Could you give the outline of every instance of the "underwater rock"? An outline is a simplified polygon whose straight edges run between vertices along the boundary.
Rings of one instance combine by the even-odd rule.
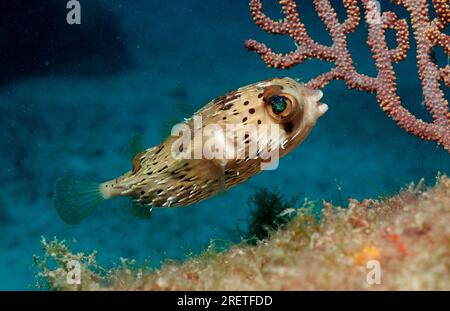
[[[320,222],[312,212],[315,203],[306,200],[303,206],[296,210],[296,216],[283,228],[271,234],[270,238],[252,246],[245,243],[232,246],[226,251],[217,251],[214,242],[202,255],[193,257],[183,262],[167,262],[157,271],[136,265],[135,261],[121,260],[121,265],[108,271],[98,266],[95,261],[95,253],[87,255],[80,253],[73,254],[64,242],[43,240],[44,256],[35,258],[38,269],[37,287],[64,290],[88,290],[95,289],[118,290],[450,290],[450,230],[448,224],[450,220],[450,178],[441,175],[434,188],[425,190],[423,184],[411,185],[394,197],[359,201],[351,199],[348,208],[335,207],[324,201]],[[72,260],[81,262],[80,283],[75,285],[66,283],[67,273],[66,263]],[[47,262],[52,258],[57,266],[52,268],[47,267]]]
[[[65,19],[69,11],[66,7],[66,1],[51,0],[45,1],[40,1],[38,5],[24,0],[9,0],[1,2],[0,7],[3,16],[0,22],[0,83],[10,82],[14,79],[40,74],[64,73],[77,74],[91,74],[95,75],[108,74],[123,70],[132,63],[125,44],[122,40],[123,35],[116,17],[107,7],[101,6],[95,1],[83,2],[81,9],[82,15],[82,21],[80,25],[69,25]]]

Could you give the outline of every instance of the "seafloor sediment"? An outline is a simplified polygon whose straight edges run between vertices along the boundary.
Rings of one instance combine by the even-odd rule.
[[[37,287],[64,290],[450,290],[450,186],[450,178],[441,175],[434,187],[427,189],[420,183],[400,191],[396,196],[377,199],[367,199],[362,201],[350,200],[348,208],[336,207],[324,202],[320,222],[312,213],[315,202],[308,201],[300,208],[293,211],[296,215],[287,225],[272,234],[270,238],[253,246],[243,243],[231,246],[227,251],[218,252],[213,245],[201,255],[190,258],[183,262],[166,262],[157,270],[139,267],[132,261],[122,260],[121,266],[107,271],[96,264],[95,253],[89,256],[82,253],[73,254],[64,242],[52,241],[42,241],[46,254],[43,258],[35,258],[39,269]],[[72,285],[67,284],[66,263],[74,259],[81,262],[81,283]],[[50,259],[55,260],[57,266],[50,269],[47,264]]]

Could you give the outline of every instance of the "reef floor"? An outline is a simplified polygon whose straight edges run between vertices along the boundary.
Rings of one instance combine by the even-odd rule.
[[[362,201],[350,200],[348,208],[335,207],[324,201],[320,222],[312,211],[316,203],[305,200],[303,207],[290,211],[296,214],[289,223],[271,234],[270,238],[253,245],[243,242],[229,247],[224,251],[218,251],[215,242],[203,253],[180,262],[167,261],[157,270],[138,265],[132,260],[122,259],[118,266],[110,270],[100,267],[95,260],[96,254],[72,253],[66,242],[41,240],[46,255],[34,258],[38,269],[36,288],[63,290],[450,290],[450,178],[440,175],[434,187],[426,189],[423,183],[413,184],[399,192],[396,196]],[[80,284],[69,284],[67,274],[74,261],[80,263]]]

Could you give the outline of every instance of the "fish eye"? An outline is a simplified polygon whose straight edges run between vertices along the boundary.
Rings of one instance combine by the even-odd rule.
[[[280,123],[284,123],[288,122],[293,118],[299,113],[302,113],[302,108],[301,103],[297,100],[299,100],[295,95],[288,92],[283,92],[283,87],[276,85],[271,85],[264,88],[264,92],[257,97],[262,99],[266,113],[276,122]]]
[[[296,100],[289,94],[282,94],[278,93],[268,97],[266,101],[266,106],[269,113],[273,118],[279,121],[286,121],[292,117],[296,110],[297,104]]]
[[[285,96],[275,95],[269,99],[269,103],[271,106],[272,110],[274,114],[279,115],[285,111],[288,106],[288,100]]]

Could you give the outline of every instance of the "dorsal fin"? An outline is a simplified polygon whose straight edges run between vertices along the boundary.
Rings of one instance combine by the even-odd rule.
[[[134,159],[132,161],[132,173],[136,173],[141,167],[141,160],[142,156],[148,151],[142,151],[135,155]]]
[[[128,146],[124,147],[121,152],[124,158],[128,160],[132,161],[135,159],[136,155],[140,153],[145,150],[143,139],[144,139],[143,135],[139,134],[135,134],[132,138]]]

